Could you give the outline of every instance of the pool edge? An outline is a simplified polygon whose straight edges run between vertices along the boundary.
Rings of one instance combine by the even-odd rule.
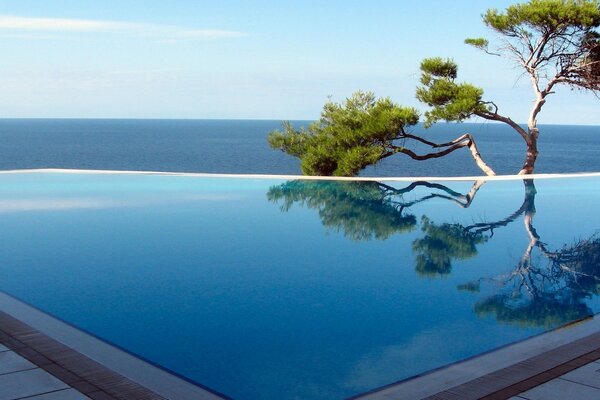
[[[137,385],[166,399],[199,400],[223,400],[227,397],[209,389],[199,386],[129,353],[64,322],[0,290],[0,312],[17,322],[12,332],[6,333],[18,340],[22,338],[28,349],[39,353],[60,365],[67,359],[76,360],[70,363],[70,372],[81,377],[90,373],[89,365],[77,365],[77,357],[84,357],[104,367],[105,371],[94,372],[99,378],[95,384],[103,390],[114,389],[119,382],[118,376],[123,377]],[[48,351],[57,348],[50,342],[56,342],[64,347],[60,349],[59,359],[53,360]],[[32,334],[31,330],[26,328],[31,328],[36,331]],[[124,387],[131,385],[125,382]],[[16,349],[21,346],[17,342]]]
[[[0,174],[22,174],[45,173],[86,174],[111,175],[152,175],[197,177],[212,178],[235,178],[258,179],[282,179],[287,180],[291,179],[314,180],[370,181],[469,181],[478,180],[491,181],[512,180],[535,179],[568,178],[589,177],[600,177],[600,172],[557,173],[547,174],[515,175],[477,176],[459,176],[455,177],[441,176],[389,177],[349,177],[327,176],[289,175],[267,174],[227,174],[205,173],[175,172],[147,171],[121,170],[100,170],[45,168],[39,169],[0,170]]]
[[[418,399],[434,399],[459,398],[463,399],[498,398],[509,398],[529,388],[545,383],[537,376],[550,373],[545,381],[556,378],[569,371],[600,358],[600,313],[589,318],[571,323],[553,330],[440,368],[351,397],[354,400],[387,400],[395,398]],[[508,388],[521,388],[524,390],[514,389],[510,395]],[[594,353],[594,360],[589,358],[589,353]]]

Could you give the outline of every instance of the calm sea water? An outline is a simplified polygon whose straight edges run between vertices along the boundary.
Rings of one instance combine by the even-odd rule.
[[[299,174],[299,160],[268,147],[266,140],[267,132],[280,127],[281,121],[225,120],[88,120],[0,119],[0,169],[59,168],[231,173]],[[541,154],[538,160],[537,172],[548,173],[600,171],[600,126],[542,126],[539,146]],[[496,124],[440,124],[427,131],[418,128],[414,131],[436,141],[448,141],[466,132],[474,134],[483,157],[497,173],[517,173],[522,163],[525,149],[521,138],[509,128]],[[418,162],[401,155],[387,159],[375,167],[368,168],[361,174],[367,176],[451,176],[480,174],[466,148],[441,159]],[[295,126],[306,125],[308,121],[296,121]]]

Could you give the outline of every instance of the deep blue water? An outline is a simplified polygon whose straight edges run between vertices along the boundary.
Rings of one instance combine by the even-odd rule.
[[[294,158],[269,148],[266,142],[267,132],[280,127],[280,121],[224,120],[92,120],[2,119],[0,123],[0,169],[59,168],[166,171],[189,172],[295,174],[300,173],[299,162]],[[600,126],[542,126],[539,147],[541,152],[536,168],[539,173],[600,171]],[[414,131],[439,142],[453,139],[466,132],[474,134],[483,157],[498,174],[517,173],[523,161],[525,149],[521,138],[509,128],[498,124],[440,124],[427,131],[417,127]],[[380,176],[439,176],[480,175],[480,170],[475,167],[468,150],[462,149],[447,157],[422,162],[414,161],[402,155],[386,159],[377,166],[366,169],[361,175]],[[299,121],[296,125],[307,125],[306,121]]]
[[[585,178],[488,182],[475,191],[472,182],[397,183],[199,178],[187,176],[39,173],[0,173],[0,289],[72,324],[213,389],[240,400],[271,399],[342,399],[510,343],[600,311],[599,178]]]

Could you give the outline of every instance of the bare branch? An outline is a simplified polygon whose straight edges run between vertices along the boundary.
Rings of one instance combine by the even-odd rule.
[[[469,134],[465,134],[450,142],[438,144],[416,136],[404,132],[397,138],[402,139],[412,139],[428,145],[433,148],[442,148],[447,147],[444,150],[420,155],[402,146],[392,146],[390,150],[381,157],[386,158],[398,153],[403,153],[416,160],[424,160],[442,157],[464,147],[468,147],[476,164],[486,175],[491,176],[496,175],[494,171],[484,162],[479,152],[473,137]]]
[[[485,113],[476,113],[476,115],[482,118],[495,121],[502,122],[508,125],[517,131],[523,139],[528,143],[529,139],[527,132],[519,125],[510,118],[501,115],[496,112],[487,112]]]

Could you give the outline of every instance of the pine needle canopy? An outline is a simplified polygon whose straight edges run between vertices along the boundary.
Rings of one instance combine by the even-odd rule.
[[[596,0],[532,0],[528,2],[511,5],[503,12],[493,9],[488,10],[484,15],[484,23],[489,27],[503,34],[527,34],[528,30],[545,31],[543,32],[560,31],[570,27],[593,28],[600,26],[600,3]]]

